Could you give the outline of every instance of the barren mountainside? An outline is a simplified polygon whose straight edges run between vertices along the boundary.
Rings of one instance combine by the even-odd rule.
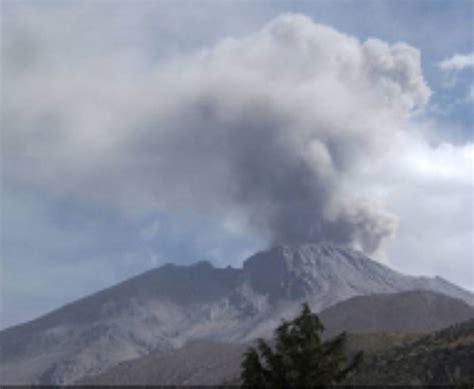
[[[401,345],[413,343],[413,339],[421,338],[426,333],[474,318],[474,308],[459,300],[428,291],[411,291],[392,294],[358,296],[337,304],[322,311],[320,315],[326,329],[322,336],[329,337],[344,331],[350,332],[348,347],[348,353],[363,349],[367,355],[382,354]],[[172,350],[165,353],[152,353],[146,356],[122,363],[97,376],[89,377],[78,383],[93,385],[212,385],[227,383],[238,383],[242,356],[248,345],[234,344],[205,340],[190,343],[177,350]]]
[[[378,294],[362,296],[357,296],[336,304],[324,310],[320,314],[321,319],[331,334],[347,331],[356,333],[387,332],[419,333],[439,330],[453,324],[463,322],[474,317],[474,307],[459,299],[452,298],[442,294],[425,290],[419,290],[388,294]]]
[[[206,261],[187,266],[165,265],[95,294],[72,303],[30,322],[0,331],[0,376],[3,384],[68,384],[88,375],[95,375],[123,361],[144,356],[152,352],[161,353],[178,348],[190,341],[202,339],[238,343],[248,342],[260,336],[269,336],[282,318],[292,318],[303,301],[308,301],[314,310],[318,311],[355,296],[425,289],[462,299],[472,305],[474,301],[473,294],[439,278],[414,277],[401,274],[368,258],[360,252],[327,244],[309,244],[297,246],[280,246],[256,254],[245,261],[242,268],[216,268]]]

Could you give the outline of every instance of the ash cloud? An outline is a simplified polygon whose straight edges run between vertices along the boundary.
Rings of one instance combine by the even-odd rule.
[[[227,38],[213,47],[164,62],[142,66],[127,63],[122,53],[110,53],[106,58],[77,70],[74,79],[56,69],[69,66],[68,62],[32,70],[28,77],[12,74],[7,83],[18,86],[4,107],[4,175],[13,180],[47,186],[60,194],[74,194],[124,208],[141,207],[183,212],[191,211],[211,214],[220,219],[237,212],[253,231],[271,242],[329,241],[357,247],[369,253],[376,252],[384,241],[395,233],[396,218],[372,199],[360,198],[342,185],[362,163],[378,157],[390,147],[392,137],[409,117],[428,103],[430,91],[423,79],[418,50],[403,43],[392,45],[373,39],[362,42],[298,15],[284,15],[272,21],[254,34],[241,38]],[[27,96],[35,107],[25,113],[23,102]]]

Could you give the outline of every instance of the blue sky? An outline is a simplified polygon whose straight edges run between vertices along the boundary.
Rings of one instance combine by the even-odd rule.
[[[237,187],[238,200],[228,201],[226,179],[210,179],[231,174],[219,168],[229,153],[184,160],[178,154],[193,152],[179,137],[170,141],[176,148],[155,152],[155,143],[163,138],[149,136],[157,123],[182,123],[179,107],[184,99],[177,90],[188,96],[201,88],[201,79],[212,80],[213,73],[204,68],[201,55],[218,71],[223,65],[236,74],[241,70],[238,56],[226,57],[231,36],[238,46],[250,51],[260,42],[266,43],[265,25],[285,13],[303,14],[312,20],[290,19],[279,23],[295,23],[298,34],[313,28],[311,23],[327,25],[343,35],[334,37],[334,45],[361,46],[370,37],[391,45],[402,41],[420,52],[421,64],[416,63],[416,52],[408,50],[400,65],[414,72],[403,93],[397,91],[389,107],[390,128],[375,137],[377,142],[396,143],[373,162],[357,157],[357,169],[346,170],[338,178],[349,190],[384,202],[384,210],[376,213],[385,217],[385,208],[398,222],[397,232],[384,231],[389,237],[375,256],[395,269],[411,274],[440,275],[474,291],[473,257],[473,113],[474,91],[473,68],[473,5],[472,1],[244,1],[48,2],[3,1],[1,5],[2,162],[0,247],[1,251],[1,289],[0,326],[4,327],[25,321],[75,299],[167,262],[184,264],[206,259],[219,266],[239,266],[248,255],[268,245],[269,237],[260,219],[252,225],[253,208],[241,205],[248,200]],[[275,83],[276,99],[288,90],[288,96],[301,65],[281,57],[270,63],[279,76],[291,77],[287,84]],[[386,105],[366,103],[367,117],[377,116]],[[405,106],[407,98],[422,101],[423,109],[414,112]],[[345,106],[339,106],[330,84],[327,96],[335,108],[352,112]],[[205,92],[227,101],[230,90]],[[292,109],[290,99],[277,102],[283,111]],[[357,92],[369,102],[375,90]],[[302,110],[297,116],[314,120],[311,112]],[[324,41],[324,51],[330,55],[333,43]],[[265,75],[256,72],[257,81],[268,82]],[[365,143],[374,140],[366,135],[358,135]],[[326,64],[315,57],[315,69]],[[424,97],[428,88],[431,95],[428,102]],[[166,116],[175,109],[175,119]],[[176,75],[186,74],[175,84]]]

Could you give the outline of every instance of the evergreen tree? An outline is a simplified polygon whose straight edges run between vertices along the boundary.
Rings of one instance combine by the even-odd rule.
[[[275,330],[275,345],[273,349],[262,339],[258,339],[257,348],[251,347],[244,355],[242,363],[241,378],[243,386],[261,387],[290,386],[321,386],[341,383],[348,375],[359,366],[362,360],[362,353],[358,353],[350,364],[348,363],[345,354],[346,334],[343,333],[328,341],[322,342],[320,336],[324,328],[317,315],[311,312],[309,306],[305,302],[301,314],[292,321],[285,321]]]

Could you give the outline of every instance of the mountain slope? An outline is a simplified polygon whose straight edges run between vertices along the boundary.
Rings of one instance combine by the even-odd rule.
[[[458,287],[439,277],[430,278],[426,277],[413,277],[401,274],[369,258],[357,251],[328,244],[308,244],[296,247],[286,246],[279,246],[267,251],[258,253],[245,261],[243,271],[257,292],[270,295],[274,299],[298,299],[314,296],[318,297],[317,303],[323,308],[352,296],[374,293],[391,293],[396,291],[422,289],[431,290],[462,299],[474,306],[474,295]]]
[[[362,296],[357,296],[331,306],[320,313],[320,318],[331,334],[347,331],[358,333],[383,332],[399,332],[410,333],[429,332],[437,330],[474,318],[474,308],[461,300],[437,293],[424,290],[399,292],[396,294],[382,294]]]
[[[165,353],[152,353],[145,357],[123,362],[116,366],[97,376],[87,378],[78,384],[85,385],[218,385],[239,376],[241,359],[248,346],[243,344],[235,344],[206,340],[192,342],[176,350],[169,351]]]
[[[440,279],[419,278],[403,275],[380,264],[355,251],[326,244],[310,244],[296,247],[281,246],[256,254],[245,261],[242,269],[218,269],[204,261],[190,266],[166,265],[75,302],[30,322],[0,332],[0,376],[3,384],[66,384],[77,380],[86,375],[96,374],[122,361],[147,355],[152,351],[159,353],[178,348],[189,341],[199,339],[223,340],[227,342],[247,342],[259,336],[269,336],[283,317],[292,318],[299,310],[301,302],[306,301],[317,311],[353,296],[377,293],[394,293],[407,290],[426,289],[461,298],[470,303],[474,303],[474,295]]]
[[[412,385],[451,385],[463,382],[466,387],[471,387],[474,383],[474,319],[458,324],[421,338],[413,342],[367,358],[361,370],[353,380],[355,385],[401,385],[405,386]]]
[[[381,348],[385,350],[395,343],[408,343],[408,339],[416,337],[414,333],[429,332],[474,318],[474,308],[459,300],[428,291],[411,291],[392,294],[384,294],[355,297],[337,304],[322,311],[319,315],[325,326],[324,337],[331,336],[346,330],[351,333],[348,346],[350,351],[362,349],[370,354]],[[238,382],[242,355],[248,346],[241,344],[231,344],[206,340],[206,341],[192,342],[177,350],[171,350],[165,353],[152,353],[144,357],[124,362],[97,376],[86,379],[80,384],[104,385],[215,385],[227,382]],[[417,312],[423,316],[418,318]]]

